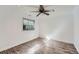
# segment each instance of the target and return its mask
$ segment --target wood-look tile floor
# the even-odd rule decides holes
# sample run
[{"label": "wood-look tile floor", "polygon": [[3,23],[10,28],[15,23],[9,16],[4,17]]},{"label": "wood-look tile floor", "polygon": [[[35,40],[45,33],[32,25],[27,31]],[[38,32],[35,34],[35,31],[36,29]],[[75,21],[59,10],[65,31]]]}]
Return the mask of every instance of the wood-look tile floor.
[{"label": "wood-look tile floor", "polygon": [[78,53],[73,44],[66,43],[58,41],[52,40],[53,39],[48,40],[46,39],[38,38],[36,39],[35,39],[31,41],[25,43],[17,46],[4,51],[0,52],[0,54],[78,54]]}]

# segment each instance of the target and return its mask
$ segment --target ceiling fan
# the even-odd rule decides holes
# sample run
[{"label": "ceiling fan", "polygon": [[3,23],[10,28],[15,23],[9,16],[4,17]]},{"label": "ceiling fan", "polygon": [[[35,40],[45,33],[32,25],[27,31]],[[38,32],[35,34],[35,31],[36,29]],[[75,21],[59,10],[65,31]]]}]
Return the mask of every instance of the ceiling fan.
[{"label": "ceiling fan", "polygon": [[[35,16],[38,16],[42,13],[48,16],[49,15],[51,14],[47,13],[51,11],[52,10],[45,10],[44,6],[42,4],[41,6],[40,4],[39,9],[38,11],[31,11],[33,12],[37,12],[39,13]],[[52,11],[54,12],[56,10],[53,9]]]}]

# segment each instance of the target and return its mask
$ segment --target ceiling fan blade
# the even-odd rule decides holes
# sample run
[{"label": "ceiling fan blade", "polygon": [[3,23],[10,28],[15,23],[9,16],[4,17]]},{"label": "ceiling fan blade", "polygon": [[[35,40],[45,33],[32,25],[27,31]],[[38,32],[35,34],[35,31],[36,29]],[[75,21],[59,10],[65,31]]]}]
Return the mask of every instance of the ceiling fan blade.
[{"label": "ceiling fan blade", "polygon": [[43,12],[50,12],[50,10],[46,10]]},{"label": "ceiling fan blade", "polygon": [[38,17],[41,13],[38,13],[40,14],[37,14]]},{"label": "ceiling fan blade", "polygon": [[44,11],[44,14],[49,15],[49,13],[45,13]]},{"label": "ceiling fan blade", "polygon": [[55,10],[53,9],[51,10],[45,10],[45,12],[53,12],[51,11],[55,12]]}]

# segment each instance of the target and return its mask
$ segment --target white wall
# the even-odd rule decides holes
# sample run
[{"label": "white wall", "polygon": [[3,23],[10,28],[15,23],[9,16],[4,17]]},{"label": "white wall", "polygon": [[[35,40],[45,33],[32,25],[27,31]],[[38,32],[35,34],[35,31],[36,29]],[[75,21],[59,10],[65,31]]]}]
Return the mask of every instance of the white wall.
[{"label": "white wall", "polygon": [[[27,17],[28,11],[31,10],[31,9],[25,6],[0,6],[0,51],[7,49],[20,44],[28,41],[38,37],[38,32],[39,34],[38,28],[39,30],[38,26],[38,22],[36,19],[35,24],[35,30],[33,31],[23,31],[22,28],[22,24],[23,26],[22,21],[23,23],[22,17]],[[29,16],[30,18],[35,19],[37,18],[32,17],[34,16]]]},{"label": "white wall", "polygon": [[79,6],[74,6],[74,44],[76,48],[78,51],[79,53]]},{"label": "white wall", "polygon": [[73,15],[72,10],[73,12],[73,6],[51,6],[47,8],[50,9],[55,9],[55,12],[51,12],[50,15],[51,16],[48,16],[41,14],[38,19],[39,19],[40,25],[40,37],[47,38],[45,37],[52,39],[65,42],[69,43],[73,43]]}]

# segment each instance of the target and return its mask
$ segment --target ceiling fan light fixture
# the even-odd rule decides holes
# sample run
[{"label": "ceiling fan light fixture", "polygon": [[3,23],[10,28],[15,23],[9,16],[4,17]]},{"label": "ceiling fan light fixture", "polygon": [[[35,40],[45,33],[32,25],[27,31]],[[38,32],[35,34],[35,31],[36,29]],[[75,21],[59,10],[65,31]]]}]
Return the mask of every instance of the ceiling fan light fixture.
[{"label": "ceiling fan light fixture", "polygon": [[[39,16],[40,14],[44,14],[48,16],[51,14],[47,13],[51,11],[49,10],[45,10],[44,6],[42,4],[41,6],[40,4],[39,9],[38,11],[31,11],[34,12],[40,12],[35,16]],[[54,12],[56,10],[53,9],[52,11]]]}]

